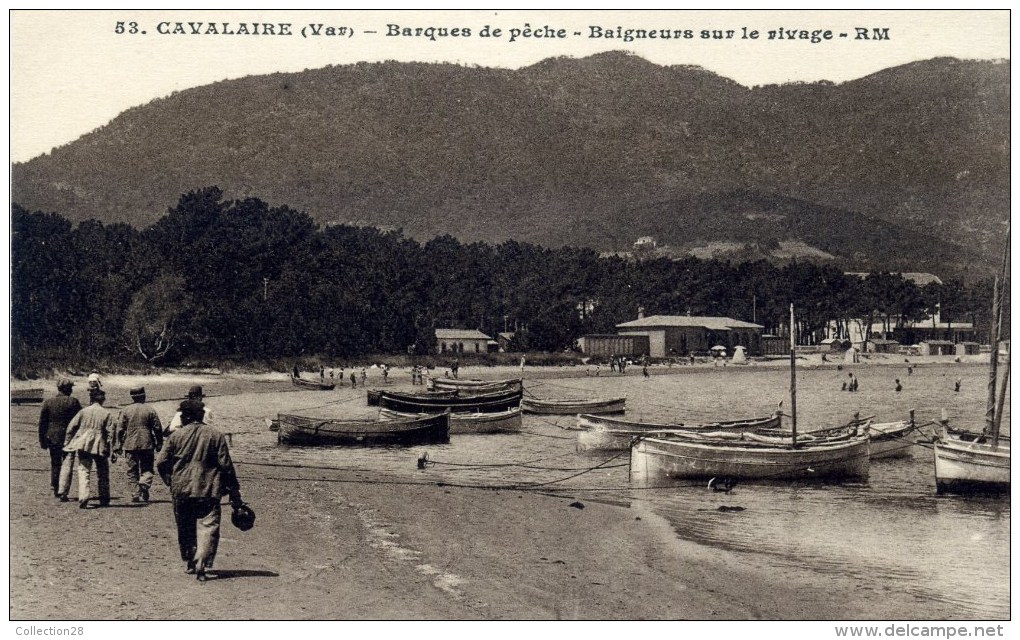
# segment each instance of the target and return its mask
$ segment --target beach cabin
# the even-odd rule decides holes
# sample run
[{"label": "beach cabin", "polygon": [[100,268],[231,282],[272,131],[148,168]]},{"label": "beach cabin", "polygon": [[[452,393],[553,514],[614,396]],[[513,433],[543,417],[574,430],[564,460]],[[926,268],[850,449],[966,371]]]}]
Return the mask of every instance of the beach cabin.
[{"label": "beach cabin", "polygon": [[920,355],[936,355],[940,356],[956,354],[955,344],[947,340],[931,340],[919,343],[920,351]]},{"label": "beach cabin", "polygon": [[594,334],[587,334],[578,339],[578,345],[583,353],[587,355],[607,357],[612,356],[620,356],[633,357],[649,355],[649,337],[640,335]]},{"label": "beach cabin", "polygon": [[486,353],[491,337],[477,330],[455,329],[435,329],[436,339],[439,353]]},{"label": "beach cabin", "polygon": [[498,350],[501,352],[508,352],[512,350],[512,342],[516,332],[501,332],[497,334]]},{"label": "beach cabin", "polygon": [[898,353],[900,344],[897,340],[880,339],[876,338],[868,341],[868,351],[875,353],[887,353],[894,354]]},{"label": "beach cabin", "polygon": [[761,355],[770,356],[788,356],[790,352],[790,342],[788,338],[774,335],[762,335],[760,340],[761,350]]},{"label": "beach cabin", "polygon": [[959,356],[964,355],[980,355],[981,351],[979,343],[974,342],[963,342],[955,344],[955,354]]},{"label": "beach cabin", "polygon": [[849,342],[845,343],[843,340],[836,338],[829,338],[823,340],[819,343],[822,348],[822,352],[835,353],[841,353],[849,347]]}]

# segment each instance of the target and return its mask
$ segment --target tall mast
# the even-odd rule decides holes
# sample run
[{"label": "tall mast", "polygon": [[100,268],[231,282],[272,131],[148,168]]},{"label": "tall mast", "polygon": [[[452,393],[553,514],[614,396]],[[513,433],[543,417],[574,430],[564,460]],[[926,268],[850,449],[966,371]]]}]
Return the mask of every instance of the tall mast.
[{"label": "tall mast", "polygon": [[996,411],[994,427],[992,434],[993,438],[992,445],[994,449],[999,445],[1000,432],[1005,395],[1009,384],[1009,378],[1011,354],[1009,354],[1006,361],[1003,376],[1003,380],[1000,387],[998,401],[996,407]]},{"label": "tall mast", "polygon": [[1007,263],[1009,252],[1009,231],[1007,231],[1006,240],[1001,263],[1000,272],[995,278],[993,286],[992,312],[991,319],[991,351],[984,433],[993,435],[994,441],[998,441],[998,435],[996,427],[996,401],[999,342],[1001,334],[1002,311],[1001,306],[1002,291],[1005,286]]},{"label": "tall mast", "polygon": [[790,303],[790,345],[791,383],[790,387],[791,405],[791,419],[792,441],[793,445],[796,446],[797,434],[796,384],[796,373],[795,354],[796,350],[795,331],[794,304]]}]

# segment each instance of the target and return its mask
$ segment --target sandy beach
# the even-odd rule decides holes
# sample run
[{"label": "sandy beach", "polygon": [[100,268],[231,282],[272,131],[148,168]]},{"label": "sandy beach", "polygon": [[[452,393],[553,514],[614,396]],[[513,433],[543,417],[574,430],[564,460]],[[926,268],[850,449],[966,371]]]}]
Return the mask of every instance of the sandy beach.
[{"label": "sandy beach", "polygon": [[[150,504],[134,505],[122,463],[112,465],[112,507],[78,510],[76,502],[59,503],[48,488],[48,458],[37,442],[38,405],[11,406],[10,616],[13,620],[310,619],[339,620],[378,619],[684,619],[705,620],[890,619],[912,617],[894,600],[861,597],[856,582],[789,566],[773,566],[766,556],[721,550],[680,539],[670,525],[635,501],[623,502],[533,491],[483,490],[430,483],[427,473],[415,484],[367,470],[287,466],[237,459],[243,495],[259,514],[255,528],[245,533],[232,527],[226,514],[213,579],[202,585],[186,574],[178,557],[168,489],[156,478]],[[129,387],[144,383],[161,416],[167,416],[192,382],[204,383],[219,428],[238,438],[265,432],[264,418],[279,411],[308,406],[326,393],[352,411],[368,415],[363,390],[346,387],[333,392],[294,391],[283,374],[199,376],[171,375],[104,377],[110,406],[127,404]],[[461,376],[494,379],[513,376],[519,369],[461,367]],[[584,367],[526,370],[530,379],[585,376]],[[14,388],[45,387],[47,396],[54,394],[54,380],[13,382]],[[392,372],[390,388],[412,390],[407,372]],[[693,373],[698,367],[655,367],[654,375]],[[377,371],[370,370],[369,387],[382,381]],[[75,379],[77,397],[85,394],[82,380]]]}]

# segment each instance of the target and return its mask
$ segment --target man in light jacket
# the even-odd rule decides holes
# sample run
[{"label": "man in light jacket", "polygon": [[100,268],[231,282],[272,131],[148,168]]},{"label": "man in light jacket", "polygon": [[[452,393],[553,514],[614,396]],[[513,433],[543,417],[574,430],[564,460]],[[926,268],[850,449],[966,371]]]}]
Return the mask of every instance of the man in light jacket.
[{"label": "man in light jacket", "polygon": [[[90,391],[90,405],[77,413],[68,425],[65,440],[64,451],[77,457],[79,507],[85,509],[90,499],[90,480],[91,472],[94,462],[98,479],[98,496],[100,507],[109,506],[110,497],[109,459],[111,452],[111,444],[115,427],[114,414],[103,406],[106,398],[105,392],[100,389]],[[70,479],[70,464],[64,464],[61,470],[61,487],[69,487]]]}]

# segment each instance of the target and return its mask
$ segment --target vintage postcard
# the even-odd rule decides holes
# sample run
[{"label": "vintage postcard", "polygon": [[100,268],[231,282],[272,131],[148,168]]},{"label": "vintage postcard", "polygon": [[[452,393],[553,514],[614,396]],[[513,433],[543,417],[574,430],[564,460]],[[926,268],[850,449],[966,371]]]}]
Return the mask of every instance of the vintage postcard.
[{"label": "vintage postcard", "polygon": [[751,621],[780,621],[791,636],[1003,635],[1010,623],[1010,14],[1008,10],[699,11],[597,10],[138,10],[10,11],[10,625],[17,635],[178,634],[192,621],[670,620],[695,633],[756,633]]}]

